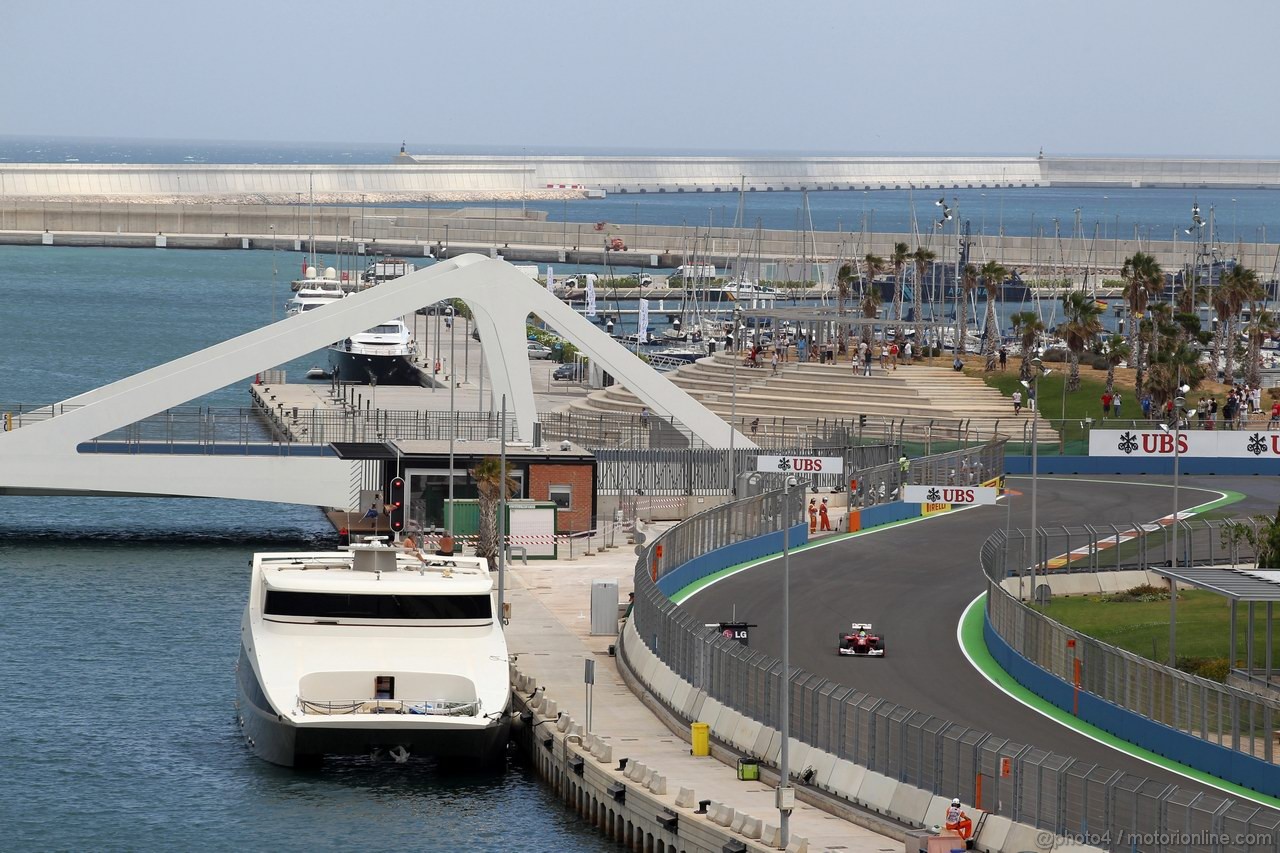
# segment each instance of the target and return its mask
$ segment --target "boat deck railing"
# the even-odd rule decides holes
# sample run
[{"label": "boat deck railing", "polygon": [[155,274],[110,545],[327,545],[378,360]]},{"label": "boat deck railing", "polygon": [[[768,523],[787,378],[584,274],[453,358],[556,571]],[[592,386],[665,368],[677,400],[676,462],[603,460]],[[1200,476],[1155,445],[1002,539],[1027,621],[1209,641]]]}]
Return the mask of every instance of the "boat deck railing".
[{"label": "boat deck railing", "polygon": [[299,707],[303,714],[327,716],[359,714],[392,714],[461,717],[477,717],[481,715],[481,699],[467,702],[432,700],[402,700],[370,698],[343,700],[315,700],[299,699]]}]

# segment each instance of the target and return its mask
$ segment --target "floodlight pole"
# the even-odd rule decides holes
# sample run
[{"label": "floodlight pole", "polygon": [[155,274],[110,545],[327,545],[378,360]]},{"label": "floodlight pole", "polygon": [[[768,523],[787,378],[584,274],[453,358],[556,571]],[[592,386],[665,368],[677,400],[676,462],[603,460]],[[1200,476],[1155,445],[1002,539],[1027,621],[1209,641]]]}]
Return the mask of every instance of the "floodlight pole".
[{"label": "floodlight pole", "polygon": [[790,702],[789,681],[790,670],[789,661],[790,612],[789,601],[789,531],[793,520],[790,514],[790,496],[794,478],[788,475],[785,480],[782,511],[783,525],[783,632],[781,658],[782,664],[782,687],[780,701],[780,723],[781,741],[779,779],[777,798],[780,815],[779,824],[780,846],[785,849],[789,842],[789,823],[790,811],[784,790],[789,791],[789,706]]}]

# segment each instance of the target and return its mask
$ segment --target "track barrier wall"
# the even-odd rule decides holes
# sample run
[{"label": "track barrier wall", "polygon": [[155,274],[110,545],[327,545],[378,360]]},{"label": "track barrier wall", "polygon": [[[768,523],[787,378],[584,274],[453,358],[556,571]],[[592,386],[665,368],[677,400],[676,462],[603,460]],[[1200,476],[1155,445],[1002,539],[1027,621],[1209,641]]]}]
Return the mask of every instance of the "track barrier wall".
[{"label": "track barrier wall", "polygon": [[[1063,710],[1073,710],[1076,660],[1080,667],[1080,718],[1123,739],[1207,773],[1272,796],[1280,796],[1280,751],[1275,748],[1276,726],[1280,721],[1280,704],[1258,693],[1185,673],[1086,636],[1063,625],[1021,600],[1001,582],[1016,577],[1028,597],[1036,585],[1074,573],[1153,569],[1173,558],[1171,525],[1150,525],[1139,528],[1042,528],[1037,532],[1034,558],[1029,549],[1030,531],[997,531],[982,547],[982,562],[988,586],[984,626],[989,651],[1018,682]],[[1223,544],[1224,521],[1178,521],[1178,564],[1187,566],[1232,565],[1254,559],[1246,542],[1230,547]]]},{"label": "track barrier wall", "polygon": [[[771,492],[717,507],[673,528],[641,547],[635,575],[636,602],[619,649],[625,665],[677,718],[708,722],[716,741],[776,768],[780,743],[776,722],[783,695],[789,700],[793,741],[791,770],[799,782],[917,826],[936,822],[936,806],[957,795],[991,814],[977,845],[981,850],[1031,850],[1039,846],[1039,830],[1068,839],[1086,836],[1097,846],[1116,851],[1189,851],[1280,850],[1280,812],[1239,799],[1182,788],[1063,756],[886,701],[794,667],[784,692],[780,662],[709,629],[671,601],[664,590],[680,583],[663,579],[703,556],[693,574],[703,575],[733,565],[743,552],[727,550],[741,542],[763,547],[777,524],[773,506],[796,528],[803,522],[805,492]],[[870,518],[884,524],[896,512],[913,514],[907,505],[876,507]],[[871,526],[865,509],[860,512],[863,528]],[[653,563],[658,546],[664,549],[660,562]],[[725,521],[734,514],[750,523]]]}]

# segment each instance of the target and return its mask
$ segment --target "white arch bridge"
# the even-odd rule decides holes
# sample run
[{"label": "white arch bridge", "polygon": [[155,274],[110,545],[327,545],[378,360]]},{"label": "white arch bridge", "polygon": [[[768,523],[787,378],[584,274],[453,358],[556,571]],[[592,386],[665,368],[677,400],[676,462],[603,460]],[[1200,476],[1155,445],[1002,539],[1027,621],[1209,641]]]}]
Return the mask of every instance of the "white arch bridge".
[{"label": "white arch bridge", "polygon": [[530,437],[537,417],[526,344],[526,320],[532,312],[632,390],[656,416],[675,419],[709,447],[735,447],[754,448],[754,444],[553,295],[505,261],[465,254],[351,296],[323,308],[300,314],[72,398],[51,408],[47,417],[0,434],[0,495],[111,495],[227,498],[352,508],[357,507],[362,463],[321,451],[305,454],[281,445],[246,446],[236,454],[166,452],[162,454],[83,452],[80,445],[321,348],[385,321],[446,299],[462,299],[473,315],[490,372],[492,400],[505,397],[521,436]]}]

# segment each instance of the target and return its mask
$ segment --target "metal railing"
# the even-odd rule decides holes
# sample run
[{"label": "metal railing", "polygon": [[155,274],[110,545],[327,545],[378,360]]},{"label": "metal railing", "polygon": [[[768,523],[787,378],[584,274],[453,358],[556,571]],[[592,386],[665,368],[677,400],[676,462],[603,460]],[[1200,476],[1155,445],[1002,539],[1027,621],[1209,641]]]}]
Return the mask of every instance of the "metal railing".
[{"label": "metal railing", "polygon": [[850,507],[867,507],[895,501],[900,498],[902,485],[978,485],[1002,474],[1004,469],[1005,441],[994,440],[971,448],[909,460],[907,472],[903,472],[900,464],[897,460],[861,470],[852,470],[848,478],[857,485],[850,491]]},{"label": "metal railing", "polygon": [[[988,811],[1071,840],[1087,834],[1086,842],[1113,851],[1222,851],[1280,849],[1280,812],[1211,792],[1194,791],[1046,751],[894,703],[799,669],[793,669],[788,687],[792,736],[809,745],[937,795],[958,796]],[[804,492],[772,492],[713,508],[676,526],[643,548],[636,565],[634,623],[641,640],[681,678],[720,702],[757,721],[776,727],[781,695],[781,664],[777,659],[721,636],[668,599],[651,576],[656,546],[664,546],[657,574],[659,578],[703,554],[780,529],[783,519],[799,524],[805,500]]]},{"label": "metal railing", "polygon": [[[1172,532],[1158,525],[1126,528],[1041,528],[1036,534],[1037,559],[1030,554],[1030,531],[997,531],[982,547],[981,558],[988,585],[987,612],[993,628],[1019,655],[1070,684],[1079,659],[1081,690],[1198,739],[1273,763],[1280,759],[1274,744],[1280,719],[1280,702],[1248,690],[1192,675],[1100,641],[1065,626],[1019,599],[1034,596],[1034,586],[1048,574],[1167,567],[1172,554]],[[1177,537],[1178,565],[1201,566],[1251,561],[1254,555],[1248,544],[1224,545],[1223,529],[1230,522],[1201,520],[1181,523]],[[1037,571],[1016,595],[1001,582],[1016,577],[1021,589],[1034,562]],[[1233,671],[1238,661],[1227,661]]]}]

